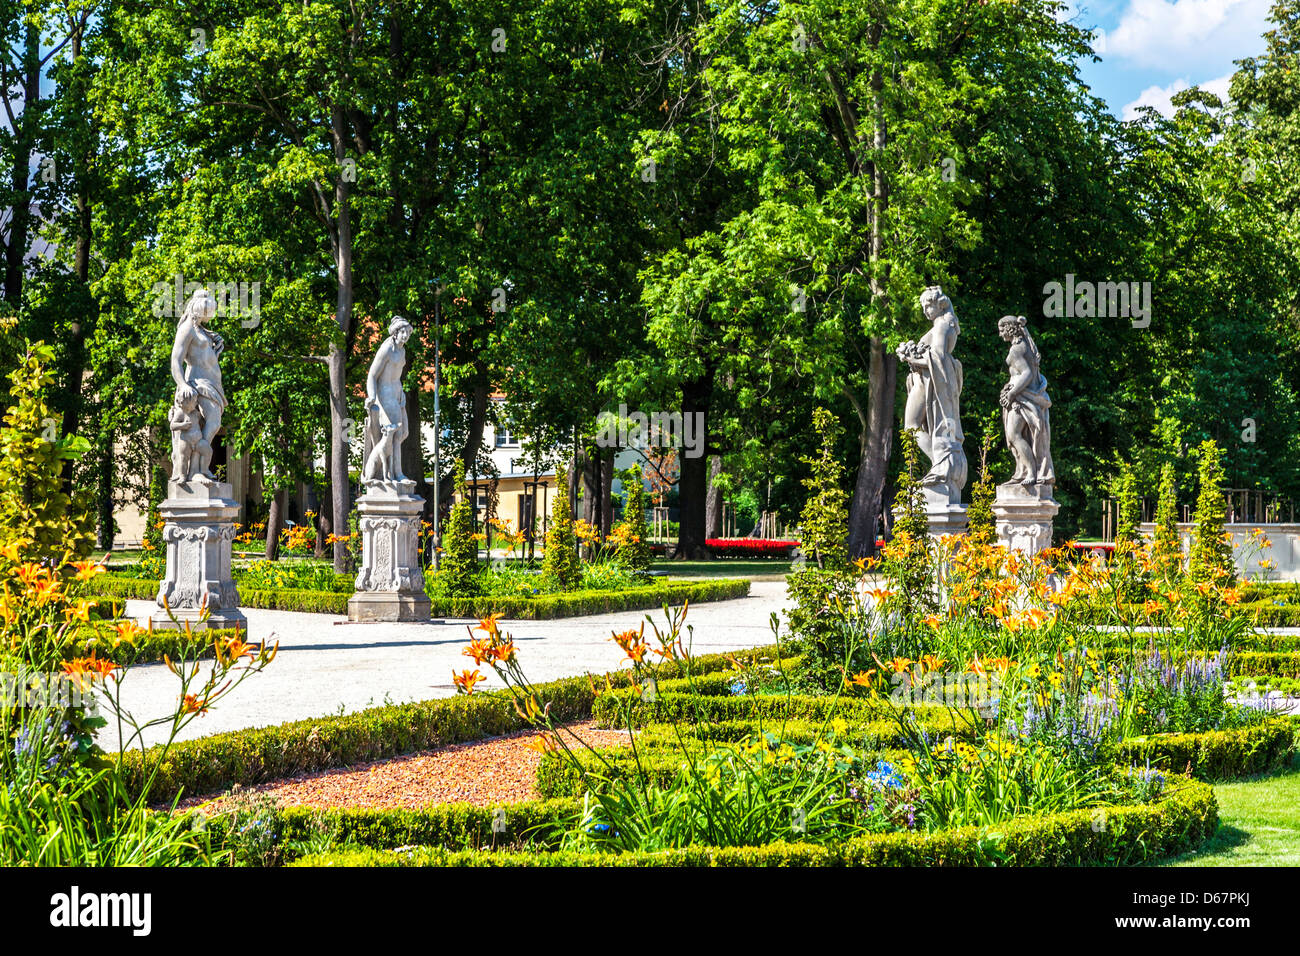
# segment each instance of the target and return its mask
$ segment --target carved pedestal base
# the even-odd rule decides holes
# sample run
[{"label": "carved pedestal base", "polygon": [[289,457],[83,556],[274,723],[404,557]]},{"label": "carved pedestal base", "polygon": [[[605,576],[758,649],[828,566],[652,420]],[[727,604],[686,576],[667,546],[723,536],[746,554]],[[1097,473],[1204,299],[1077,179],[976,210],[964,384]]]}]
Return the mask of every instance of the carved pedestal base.
[{"label": "carved pedestal base", "polygon": [[1053,518],[1060,509],[1052,497],[1053,489],[1051,485],[1024,485],[1010,482],[999,486],[993,507],[999,543],[1008,549],[1032,555],[1051,547]]},{"label": "carved pedestal base", "polygon": [[424,579],[419,560],[418,533],[424,500],[414,494],[414,481],[392,482],[371,481],[367,483],[366,492],[357,502],[359,531],[362,536],[362,565],[355,582],[356,592],[348,602],[348,616],[350,621],[426,621],[430,619],[430,602],[424,591]]},{"label": "carved pedestal base", "polygon": [[159,610],[151,617],[153,627],[159,629],[183,627],[187,623],[192,629],[246,627],[246,618],[239,609],[238,593],[231,572],[231,550],[239,508],[232,498],[230,484],[195,480],[185,482],[169,482],[167,499],[161,503],[159,511],[164,521],[163,537],[166,550],[166,571],[157,599]]},{"label": "carved pedestal base", "polygon": [[927,487],[923,489],[930,536],[934,538],[940,538],[947,535],[963,535],[968,529],[967,507],[959,502],[952,501],[949,496]]}]

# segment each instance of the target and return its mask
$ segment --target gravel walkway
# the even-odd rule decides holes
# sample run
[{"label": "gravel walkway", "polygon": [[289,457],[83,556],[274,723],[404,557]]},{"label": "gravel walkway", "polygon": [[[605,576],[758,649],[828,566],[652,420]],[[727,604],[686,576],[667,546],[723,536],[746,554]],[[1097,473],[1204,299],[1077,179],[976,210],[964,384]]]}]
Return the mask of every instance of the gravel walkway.
[{"label": "gravel walkway", "polygon": [[[463,802],[481,806],[494,806],[539,798],[534,788],[535,773],[542,754],[533,745],[537,732],[530,730],[476,742],[460,744],[363,765],[302,775],[245,789],[244,794],[271,796],[279,805],[318,808],[415,808],[440,803]],[[570,725],[570,729],[591,746],[602,747],[628,744],[628,732],[598,729],[589,721]],[[211,797],[194,797],[182,804],[188,806],[207,802]],[[566,732],[565,742],[577,746]]]}]

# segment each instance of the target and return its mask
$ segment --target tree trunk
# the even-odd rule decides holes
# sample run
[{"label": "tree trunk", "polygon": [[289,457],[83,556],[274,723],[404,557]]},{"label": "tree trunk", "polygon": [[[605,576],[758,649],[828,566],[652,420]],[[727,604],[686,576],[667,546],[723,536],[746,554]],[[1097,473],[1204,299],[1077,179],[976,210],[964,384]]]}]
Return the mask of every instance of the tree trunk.
[{"label": "tree trunk", "polygon": [[[683,560],[705,559],[711,556],[706,550],[706,505],[708,490],[709,449],[706,437],[702,453],[692,458],[680,453],[679,502],[679,536],[675,558]],[[708,435],[708,413],[710,408],[713,388],[711,369],[707,368],[704,376],[691,382],[684,383],[682,388],[683,404],[682,411],[684,421],[689,415],[702,414],[705,425],[704,434]]]},{"label": "tree trunk", "polygon": [[[65,370],[67,387],[62,426],[64,435],[77,435],[84,406],[83,382],[87,361],[85,343],[95,324],[96,300],[89,294],[88,285],[93,216],[89,185],[89,168],[94,156],[82,155],[77,163],[75,188],[76,232],[73,260],[73,271],[84,293],[82,300],[87,312],[71,323],[68,331]],[[75,81],[78,113],[89,126],[92,122],[86,103],[85,83],[80,78]],[[71,40],[71,57],[74,64],[81,59],[82,35],[78,27]],[[62,475],[66,491],[72,488],[74,461],[69,459],[64,462]],[[94,142],[93,132],[87,141]],[[106,452],[111,458],[111,449]]]},{"label": "tree trunk", "polygon": [[883,493],[891,450],[898,361],[897,356],[887,350],[881,337],[872,337],[869,344],[870,351],[867,407],[864,411],[855,398],[854,404],[858,411],[860,424],[860,459],[849,516],[849,553],[852,558],[873,556],[876,552],[877,528],[882,511]]},{"label": "tree trunk", "polygon": [[31,215],[30,164],[36,140],[40,109],[40,78],[39,31],[34,18],[26,27],[23,56],[23,102],[21,116],[14,134],[11,174],[11,186],[14,199],[10,210],[8,243],[6,250],[4,294],[7,301],[17,310],[21,297]]},{"label": "tree trunk", "polygon": [[317,530],[315,548],[315,558],[324,559],[330,554],[330,547],[327,542],[329,535],[333,533],[331,476],[331,450],[327,445],[325,466],[323,476],[323,484],[317,497]]},{"label": "tree trunk", "polygon": [[273,494],[270,502],[267,523],[265,559],[269,561],[275,561],[279,559],[280,545],[280,534],[284,527],[288,500],[288,487],[280,487]]},{"label": "tree trunk", "polygon": [[613,504],[612,483],[613,479],[615,448],[602,449],[600,482],[601,496],[600,529],[602,540],[607,539],[613,528]]},{"label": "tree trunk", "polygon": [[426,476],[422,432],[422,422],[419,402],[421,389],[417,376],[412,386],[406,390],[406,405],[409,433],[401,448],[401,462],[403,473],[416,482],[415,493],[425,499],[424,514],[427,521],[432,513],[432,496],[429,483]]},{"label": "tree trunk", "polygon": [[[349,471],[349,430],[351,423],[347,399],[347,343],[350,339],[354,305],[352,233],[349,184],[340,173],[335,183],[336,242],[335,251],[337,289],[335,321],[341,337],[330,344],[328,362],[331,409],[331,473],[333,525],[336,535],[347,533],[352,502]],[[331,117],[333,145],[336,163],[341,167],[345,157],[346,132],[343,108],[335,103]],[[350,560],[347,542],[336,539],[333,549],[333,565],[336,573],[348,573]]]},{"label": "tree trunk", "polygon": [[716,483],[717,478],[721,473],[721,458],[717,454],[709,457],[709,484],[706,502],[706,537],[711,539],[722,537],[723,502],[721,493]]},{"label": "tree trunk", "polygon": [[105,447],[98,463],[98,497],[97,547],[104,550],[112,550],[115,540],[114,513],[114,456],[113,437],[111,433],[105,437]]}]

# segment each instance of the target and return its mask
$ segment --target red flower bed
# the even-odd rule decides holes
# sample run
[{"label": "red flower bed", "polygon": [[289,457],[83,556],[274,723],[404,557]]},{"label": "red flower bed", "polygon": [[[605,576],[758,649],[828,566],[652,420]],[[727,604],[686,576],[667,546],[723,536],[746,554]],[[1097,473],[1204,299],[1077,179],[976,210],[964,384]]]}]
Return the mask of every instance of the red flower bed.
[{"label": "red flower bed", "polygon": [[707,539],[705,543],[718,557],[773,558],[788,558],[799,543],[793,540],[743,538],[730,538],[726,539]]}]

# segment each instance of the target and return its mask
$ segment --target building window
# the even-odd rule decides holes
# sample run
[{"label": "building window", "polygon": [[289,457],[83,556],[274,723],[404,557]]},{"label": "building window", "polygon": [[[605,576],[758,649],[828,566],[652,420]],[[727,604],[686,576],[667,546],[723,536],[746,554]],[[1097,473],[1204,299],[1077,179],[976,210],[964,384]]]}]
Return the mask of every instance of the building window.
[{"label": "building window", "polygon": [[495,447],[514,447],[519,445],[517,438],[511,433],[508,427],[503,425],[495,430],[494,437]]}]

